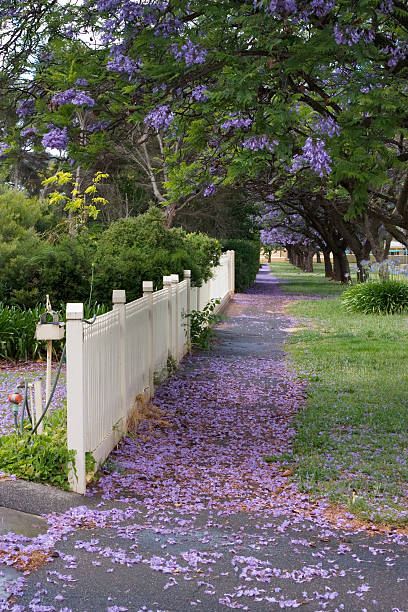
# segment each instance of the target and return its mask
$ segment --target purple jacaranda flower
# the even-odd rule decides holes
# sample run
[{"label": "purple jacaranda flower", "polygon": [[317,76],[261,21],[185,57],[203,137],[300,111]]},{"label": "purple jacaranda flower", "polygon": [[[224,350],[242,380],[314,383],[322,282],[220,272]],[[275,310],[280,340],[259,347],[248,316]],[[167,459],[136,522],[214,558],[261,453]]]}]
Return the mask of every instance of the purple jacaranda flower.
[{"label": "purple jacaranda flower", "polygon": [[34,99],[25,99],[18,103],[16,112],[19,117],[22,118],[33,114],[35,109],[35,103]]},{"label": "purple jacaranda flower", "polygon": [[67,128],[65,127],[61,129],[56,127],[52,127],[52,129],[43,136],[42,141],[42,145],[47,148],[56,149],[61,151],[66,149],[68,144],[69,140],[67,133]]},{"label": "purple jacaranda flower", "polygon": [[167,131],[174,119],[174,114],[168,105],[162,105],[152,110],[145,116],[144,123],[148,126],[152,127],[158,131],[160,130]]}]

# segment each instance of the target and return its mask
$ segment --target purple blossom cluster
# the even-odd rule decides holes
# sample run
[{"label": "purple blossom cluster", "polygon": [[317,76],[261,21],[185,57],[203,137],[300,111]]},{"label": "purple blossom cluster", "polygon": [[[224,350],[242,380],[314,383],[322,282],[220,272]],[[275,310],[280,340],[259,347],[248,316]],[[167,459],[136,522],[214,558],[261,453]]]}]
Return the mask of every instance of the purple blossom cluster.
[{"label": "purple blossom cluster", "polygon": [[87,131],[91,133],[97,132],[101,132],[107,129],[110,125],[109,121],[98,121],[87,126]]},{"label": "purple blossom cluster", "polygon": [[202,102],[206,102],[208,99],[207,91],[207,87],[204,85],[199,85],[195,87],[194,87],[191,93],[191,98],[193,101]]},{"label": "purple blossom cluster", "polygon": [[257,151],[266,149],[271,152],[274,152],[275,148],[279,143],[276,139],[270,142],[266,136],[253,136],[246,139],[242,142],[242,147],[250,150]]},{"label": "purple blossom cluster", "polygon": [[316,121],[313,123],[313,130],[321,134],[326,135],[330,138],[340,135],[340,127],[333,117],[329,116],[323,117],[318,117]]},{"label": "purple blossom cluster", "polygon": [[31,126],[21,130],[20,134],[22,137],[26,137],[29,138],[35,136],[37,133],[38,135],[38,128],[34,126]]},{"label": "purple blossom cluster", "polygon": [[167,131],[172,123],[174,119],[174,114],[169,105],[161,105],[152,110],[145,116],[144,122],[147,126],[151,127],[158,131],[162,130]]},{"label": "purple blossom cluster", "polygon": [[313,14],[317,17],[323,17],[332,12],[335,6],[335,0],[312,0],[308,6],[303,6],[299,10],[296,0],[254,0],[254,8],[262,8],[270,15],[275,18],[287,17],[288,15],[292,15],[307,21]]},{"label": "purple blossom cluster", "polygon": [[394,67],[400,62],[405,60],[408,55],[408,42],[400,42],[399,44],[385,47],[383,51],[391,56],[388,62],[388,67]]},{"label": "purple blossom cluster", "polygon": [[7,154],[10,149],[10,146],[5,142],[0,141],[0,159],[3,159]]},{"label": "purple blossom cluster", "polygon": [[107,66],[107,70],[122,73],[128,75],[129,79],[133,77],[140,70],[141,66],[140,62],[138,60],[134,60],[128,56],[116,51],[113,57],[108,61]]},{"label": "purple blossom cluster", "polygon": [[155,36],[160,36],[164,38],[169,38],[171,35],[175,35],[179,34],[183,27],[183,22],[179,19],[175,17],[171,16],[157,24],[154,32]]},{"label": "purple blossom cluster", "polygon": [[218,189],[216,185],[217,184],[211,183],[205,187],[203,194],[205,198],[206,197],[216,194],[218,190]]},{"label": "purple blossom cluster", "polygon": [[52,98],[52,102],[59,105],[69,104],[69,103],[73,104],[77,106],[88,106],[93,107],[95,103],[94,99],[87,93],[82,91],[75,88],[71,88],[55,94],[54,94]]},{"label": "purple blossom cluster", "polygon": [[35,109],[35,103],[34,99],[25,99],[18,103],[18,105],[16,111],[17,115],[21,118],[28,116],[33,114]]},{"label": "purple blossom cluster", "polygon": [[60,151],[65,150],[68,144],[69,140],[67,133],[67,128],[65,127],[61,129],[54,126],[50,126],[51,128],[49,132],[45,133],[42,139],[42,144],[45,148],[56,149]]},{"label": "purple blossom cluster", "polygon": [[365,43],[368,43],[373,41],[375,37],[375,30],[367,30],[363,28],[356,28],[350,27],[340,28],[337,24],[334,28],[334,37],[336,44],[341,45],[346,45],[351,46],[358,43],[360,40]]},{"label": "purple blossom cluster", "polygon": [[391,14],[393,10],[394,6],[394,1],[392,0],[383,0],[379,8],[379,11],[384,14]]},{"label": "purple blossom cluster", "polygon": [[322,178],[331,172],[331,160],[330,156],[326,150],[324,141],[320,139],[313,140],[310,136],[306,141],[306,142],[303,148],[303,152],[301,155],[297,155],[293,158],[291,170],[292,173],[307,166],[308,166],[317,174]]},{"label": "purple blossom cluster", "polygon": [[251,118],[245,118],[238,114],[232,114],[228,120],[221,124],[221,129],[225,131],[232,129],[238,129],[247,128],[251,126],[253,122]]},{"label": "purple blossom cluster", "polygon": [[97,5],[97,9],[99,12],[110,11],[118,6],[121,2],[121,0],[98,0]]},{"label": "purple blossom cluster", "polygon": [[171,45],[171,48],[176,61],[180,62],[184,60],[187,66],[191,66],[195,64],[201,64],[205,62],[207,55],[207,50],[194,44],[192,41],[188,40],[182,45],[180,47],[175,43]]}]

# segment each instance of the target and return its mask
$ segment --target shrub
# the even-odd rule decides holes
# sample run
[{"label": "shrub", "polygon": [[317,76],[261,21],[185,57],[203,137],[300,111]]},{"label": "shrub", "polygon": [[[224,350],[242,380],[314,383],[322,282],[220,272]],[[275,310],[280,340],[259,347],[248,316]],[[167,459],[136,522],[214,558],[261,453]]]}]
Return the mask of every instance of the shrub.
[{"label": "shrub", "polygon": [[223,250],[235,250],[235,290],[240,293],[252,285],[258,272],[260,264],[260,240],[231,239],[229,240],[223,240],[222,245]]},{"label": "shrub", "polygon": [[44,310],[39,307],[32,309],[23,310],[17,307],[9,307],[0,303],[0,359],[15,360],[33,360],[40,357],[41,347],[40,343],[34,338],[35,328],[41,314]]},{"label": "shrub", "polygon": [[390,279],[382,281],[369,281],[350,287],[342,294],[342,303],[348,312],[360,312],[366,314],[389,314],[400,313],[408,309],[408,283],[404,281]]},{"label": "shrub", "polygon": [[0,438],[0,463],[2,471],[27,480],[55,485],[67,490],[69,489],[68,476],[69,463],[74,457],[73,451],[68,451],[66,435],[66,409],[60,409],[53,412],[47,420],[43,434],[30,436],[27,430],[20,438],[17,432],[13,432]]},{"label": "shrub", "polygon": [[95,259],[94,298],[103,303],[108,303],[111,299],[112,289],[126,289],[128,302],[142,296],[142,280],[153,280],[155,290],[162,288],[162,276],[176,273],[183,279],[183,269],[190,269],[192,274],[192,284],[198,286],[210,276],[211,267],[219,262],[220,248],[218,241],[203,234],[188,234],[181,228],[168,229],[164,227],[162,212],[157,208],[151,208],[148,212],[134,218],[122,219],[111,224],[99,239]]},{"label": "shrub", "polygon": [[[25,309],[15,306],[10,306],[0,303],[0,359],[3,359],[16,361],[21,360],[26,361],[46,358],[46,343],[43,341],[37,341],[34,336],[36,325],[45,309],[44,305],[37,305],[35,308]],[[90,319],[94,314],[98,316],[111,308],[94,303],[90,306],[85,303],[85,318]],[[55,356],[60,356],[64,340],[56,342],[53,342],[53,351]],[[60,304],[59,319],[64,321],[65,317],[65,304]],[[53,304],[55,310],[57,305]]]},{"label": "shrub", "polygon": [[207,350],[211,348],[211,341],[215,334],[211,326],[221,321],[224,315],[218,313],[214,313],[216,306],[220,303],[220,299],[213,299],[206,304],[202,311],[194,310],[186,316],[190,319],[190,331],[191,343],[192,345],[202,349]]}]

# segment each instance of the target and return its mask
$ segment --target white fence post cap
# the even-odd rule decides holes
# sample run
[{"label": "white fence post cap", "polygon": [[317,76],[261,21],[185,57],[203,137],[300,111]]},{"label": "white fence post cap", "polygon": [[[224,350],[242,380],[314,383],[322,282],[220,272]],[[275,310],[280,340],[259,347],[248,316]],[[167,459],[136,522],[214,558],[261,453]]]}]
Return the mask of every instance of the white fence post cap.
[{"label": "white fence post cap", "polygon": [[143,293],[146,293],[153,292],[153,281],[143,281],[142,285],[143,287]]},{"label": "white fence post cap", "polygon": [[163,285],[167,285],[172,283],[172,277],[170,276],[163,276]]},{"label": "white fence post cap", "polygon": [[117,289],[112,291],[112,303],[115,304],[122,304],[126,303],[126,291],[124,290]]},{"label": "white fence post cap", "polygon": [[174,283],[179,283],[179,275],[177,274],[172,274],[170,278],[171,278],[171,282]]},{"label": "white fence post cap", "polygon": [[84,317],[84,307],[83,303],[67,303],[66,308],[66,319],[69,320],[82,320]]},{"label": "white fence post cap", "polygon": [[182,271],[184,272],[184,279],[189,278],[191,278],[191,270],[186,270]]}]

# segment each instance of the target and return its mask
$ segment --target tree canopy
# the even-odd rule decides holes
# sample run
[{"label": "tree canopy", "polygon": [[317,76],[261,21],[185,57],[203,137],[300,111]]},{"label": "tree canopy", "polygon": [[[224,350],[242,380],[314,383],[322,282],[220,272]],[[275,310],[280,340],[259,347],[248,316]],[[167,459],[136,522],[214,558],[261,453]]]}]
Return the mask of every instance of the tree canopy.
[{"label": "tree canopy", "polygon": [[11,3],[4,2],[3,25],[11,38],[18,31],[22,37],[18,47],[10,47],[20,60],[3,68],[4,74],[13,73],[16,85],[6,98],[9,111],[2,116],[4,163],[23,152],[51,150],[60,164],[94,168],[119,157],[143,176],[155,200],[164,206],[170,225],[176,215],[193,201],[212,197],[221,187],[241,185],[261,201],[293,194],[300,182],[307,185],[307,192],[330,203],[350,220],[363,213],[379,221],[380,226],[405,241],[408,228],[408,148],[407,143],[408,7],[399,0],[243,0],[178,0],[170,1],[91,0],[76,6],[43,1],[11,14]]}]

